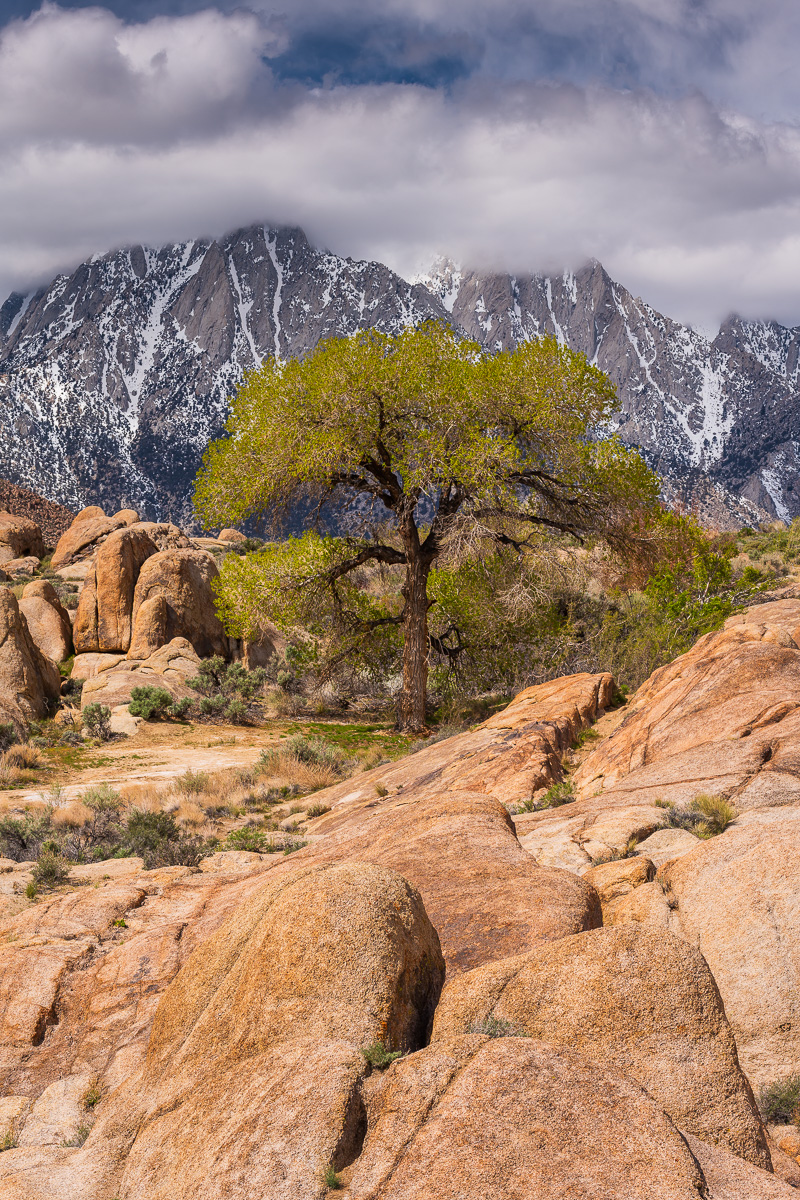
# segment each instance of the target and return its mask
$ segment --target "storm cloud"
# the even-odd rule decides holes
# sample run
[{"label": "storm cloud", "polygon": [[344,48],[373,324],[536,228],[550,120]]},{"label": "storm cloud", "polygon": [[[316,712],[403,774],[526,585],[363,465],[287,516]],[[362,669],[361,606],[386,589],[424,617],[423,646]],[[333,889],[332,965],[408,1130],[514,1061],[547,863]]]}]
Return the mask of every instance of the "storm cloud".
[{"label": "storm cloud", "polygon": [[790,5],[772,0],[755,8],[742,0],[664,0],[655,19],[646,0],[545,0],[447,5],[441,0],[387,0],[382,4],[316,0],[288,13],[264,3],[233,8],[123,0],[110,8],[45,6],[31,13],[20,3],[0,34],[0,292],[26,288],[95,253],[137,240],[153,243],[219,233],[255,221],[302,225],[312,239],[340,253],[380,259],[409,276],[443,253],[464,263],[519,272],[574,266],[593,256],[655,308],[708,327],[731,311],[800,323],[800,135],[796,71],[800,29]]}]

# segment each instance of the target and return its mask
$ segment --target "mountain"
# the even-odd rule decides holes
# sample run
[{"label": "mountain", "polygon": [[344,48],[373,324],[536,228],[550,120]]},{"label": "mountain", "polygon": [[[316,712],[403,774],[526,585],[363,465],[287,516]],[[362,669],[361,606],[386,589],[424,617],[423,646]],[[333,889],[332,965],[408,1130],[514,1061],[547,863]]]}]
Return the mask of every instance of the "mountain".
[{"label": "mountain", "polygon": [[205,446],[223,430],[229,396],[244,372],[275,353],[285,357],[304,353],[325,336],[347,334],[369,326],[390,333],[427,318],[446,319],[488,348],[506,348],[545,332],[588,354],[618,385],[622,407],[615,426],[624,442],[638,447],[665,478],[667,493],[722,526],[800,514],[799,330],[730,318],[713,341],[661,315],[611,279],[596,261],[571,274],[515,276],[472,272],[441,262],[428,276],[409,283],[380,263],[354,261],[313,248],[299,229],[256,226],[217,240],[197,240],[155,249],[139,246],[96,257],[27,296],[11,295],[0,312],[0,475],[72,508],[96,502],[108,510],[133,506],[149,517],[190,521],[192,484]]}]

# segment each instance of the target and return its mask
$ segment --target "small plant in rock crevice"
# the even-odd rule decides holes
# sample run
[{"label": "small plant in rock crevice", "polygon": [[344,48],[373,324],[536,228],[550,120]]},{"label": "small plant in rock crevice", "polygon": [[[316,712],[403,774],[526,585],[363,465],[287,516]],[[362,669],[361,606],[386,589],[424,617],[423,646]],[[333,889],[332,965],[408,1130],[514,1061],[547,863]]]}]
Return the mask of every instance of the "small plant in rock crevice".
[{"label": "small plant in rock crevice", "polygon": [[661,800],[656,800],[656,806],[663,809],[666,815],[665,826],[671,828],[684,829],[705,840],[722,833],[739,815],[735,807],[722,797],[699,793],[686,808]]},{"label": "small plant in rock crevice", "polygon": [[393,1062],[402,1057],[402,1051],[395,1052],[387,1050],[383,1043],[378,1040],[363,1048],[360,1051],[366,1061],[373,1069],[384,1070],[388,1068]]},{"label": "small plant in rock crevice", "polygon": [[800,1074],[794,1074],[762,1088],[759,1097],[759,1108],[765,1122],[780,1124],[791,1124],[800,1125]]},{"label": "small plant in rock crevice", "polygon": [[332,1166],[328,1166],[323,1173],[323,1181],[326,1187],[331,1190],[340,1190],[343,1185],[338,1175]]},{"label": "small plant in rock crevice", "polygon": [[474,1020],[468,1029],[471,1034],[478,1034],[492,1038],[511,1037],[524,1037],[528,1036],[522,1028],[516,1024],[505,1019],[497,1017],[492,1013],[482,1018]]},{"label": "small plant in rock crevice", "polygon": [[532,797],[524,801],[519,802],[512,806],[511,813],[519,813],[534,812],[557,807],[573,802],[576,797],[571,779],[565,779],[550,786],[544,794],[537,798]]}]

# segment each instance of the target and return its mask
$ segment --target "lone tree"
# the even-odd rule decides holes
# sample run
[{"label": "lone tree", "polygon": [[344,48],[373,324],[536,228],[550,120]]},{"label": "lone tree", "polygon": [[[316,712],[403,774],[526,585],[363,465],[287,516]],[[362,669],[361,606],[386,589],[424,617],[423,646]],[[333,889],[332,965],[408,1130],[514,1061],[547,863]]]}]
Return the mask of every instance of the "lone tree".
[{"label": "lone tree", "polygon": [[[230,626],[246,635],[258,622],[254,606],[291,608],[296,615],[315,597],[327,597],[330,634],[401,627],[403,639],[403,676],[398,725],[409,732],[425,729],[429,655],[429,576],[434,565],[456,555],[507,546],[519,552],[544,530],[583,537],[599,535],[618,551],[632,543],[644,511],[657,507],[658,482],[640,458],[613,438],[595,438],[615,406],[615,390],[608,378],[581,355],[548,338],[520,345],[515,351],[490,354],[439,324],[431,322],[393,337],[370,331],[324,342],[302,361],[270,361],[247,377],[233,401],[227,436],[209,446],[197,483],[195,507],[206,527],[261,516],[273,530],[298,509],[358,514],[357,532],[345,537],[289,539],[248,560],[230,556],[231,572],[223,572],[221,609]],[[394,613],[367,603],[355,582],[367,563],[403,568],[402,606]]]}]

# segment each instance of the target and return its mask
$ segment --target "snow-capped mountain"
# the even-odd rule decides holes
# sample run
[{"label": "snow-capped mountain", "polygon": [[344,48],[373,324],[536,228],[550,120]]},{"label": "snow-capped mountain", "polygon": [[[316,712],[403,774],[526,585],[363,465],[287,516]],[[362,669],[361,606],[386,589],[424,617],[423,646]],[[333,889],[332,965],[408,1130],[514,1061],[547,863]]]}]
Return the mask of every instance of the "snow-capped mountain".
[{"label": "snow-capped mountain", "polygon": [[244,373],[271,355],[292,356],[312,348],[321,338],[373,326],[389,333],[431,317],[449,321],[488,348],[514,346],[519,340],[549,332],[586,355],[610,375],[620,391],[619,434],[664,475],[672,498],[697,503],[706,515],[724,524],[800,514],[799,330],[731,318],[713,341],[662,316],[614,282],[596,262],[573,274],[516,277],[475,273],[442,262],[425,278],[409,283],[379,263],[358,262],[314,249],[299,229],[253,227],[222,238],[159,248],[134,247],[93,259],[28,296],[12,295],[0,311],[0,475],[73,507],[97,502],[107,509],[134,507],[152,517],[190,520],[191,490],[202,452],[223,429],[229,396]]}]

